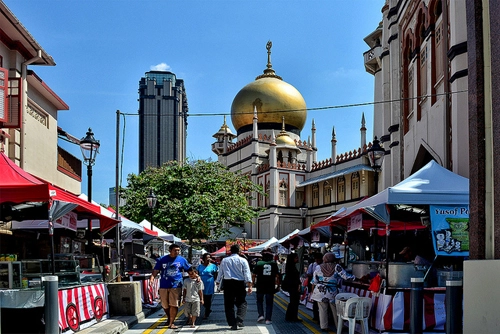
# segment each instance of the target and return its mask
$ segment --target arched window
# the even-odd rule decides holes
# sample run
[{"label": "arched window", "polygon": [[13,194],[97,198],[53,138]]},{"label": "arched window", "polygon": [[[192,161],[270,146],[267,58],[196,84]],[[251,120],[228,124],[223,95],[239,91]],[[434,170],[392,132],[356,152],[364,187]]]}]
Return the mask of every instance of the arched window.
[{"label": "arched window", "polygon": [[[258,201],[258,207],[262,207],[264,202],[264,194],[260,193],[259,192]],[[262,183],[258,184],[263,188],[263,184]]]},{"label": "arched window", "polygon": [[431,15],[431,20],[433,21],[434,29],[434,33],[432,43],[432,50],[431,54],[432,58],[432,62],[430,64],[433,68],[432,67],[431,92],[431,104],[434,104],[437,100],[436,91],[436,87],[437,83],[441,81],[443,77],[444,73],[444,68],[443,64],[445,63],[444,48],[443,50],[444,45],[443,40],[445,38],[446,34],[443,27],[442,20],[442,4],[441,0],[435,1],[434,9]]},{"label": "arched window", "polygon": [[288,206],[288,187],[287,183],[285,179],[282,179],[279,184],[279,206]]},{"label": "arched window", "polygon": [[265,192],[267,195],[265,198],[265,206],[267,207],[269,206],[270,198],[270,181],[267,181],[265,188]]},{"label": "arched window", "polygon": [[312,185],[312,198],[313,206],[319,206],[319,185],[316,183]]},{"label": "arched window", "polygon": [[278,151],[277,161],[281,162],[282,164],[283,162],[283,154],[281,150]]},{"label": "arched window", "polygon": [[288,154],[288,161],[289,163],[293,163],[294,161],[293,155],[291,151],[289,151]]},{"label": "arched window", "polygon": [[342,202],[345,201],[345,180],[344,176],[340,176],[337,180],[337,196],[338,202]]},{"label": "arched window", "polygon": [[330,204],[331,202],[331,186],[329,182],[327,181],[325,181],[323,185],[323,204]]},{"label": "arched window", "polygon": [[359,172],[356,172],[352,174],[351,179],[351,188],[352,186],[351,193],[351,198],[354,199],[359,198],[360,196],[360,179]]}]

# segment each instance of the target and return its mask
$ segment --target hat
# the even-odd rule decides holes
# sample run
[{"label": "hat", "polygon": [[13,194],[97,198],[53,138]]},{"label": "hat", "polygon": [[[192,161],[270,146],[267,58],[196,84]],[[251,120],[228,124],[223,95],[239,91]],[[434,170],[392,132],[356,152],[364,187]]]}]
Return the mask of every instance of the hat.
[{"label": "hat", "polygon": [[399,252],[400,255],[404,255],[409,252],[411,251],[410,247],[407,246],[403,248],[402,251]]}]

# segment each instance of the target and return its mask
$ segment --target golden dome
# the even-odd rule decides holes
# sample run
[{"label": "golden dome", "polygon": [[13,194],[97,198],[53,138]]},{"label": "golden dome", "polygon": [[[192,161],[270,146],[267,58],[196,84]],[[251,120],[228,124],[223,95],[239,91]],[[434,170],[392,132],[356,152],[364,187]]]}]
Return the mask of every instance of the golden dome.
[{"label": "golden dome", "polygon": [[296,143],[295,142],[290,136],[286,135],[281,135],[283,136],[277,136],[276,140],[276,144],[279,146],[283,145],[286,146],[296,147]]},{"label": "golden dome", "polygon": [[250,130],[252,125],[255,106],[257,109],[257,116],[260,129],[280,129],[283,115],[286,119],[286,126],[287,130],[299,134],[303,128],[307,117],[306,104],[304,99],[300,93],[296,88],[282,80],[275,72],[272,68],[270,57],[271,42],[268,42],[267,48],[268,52],[268,62],[266,70],[252,82],[241,89],[234,98],[231,109],[231,118],[233,125],[238,132],[243,131]]}]

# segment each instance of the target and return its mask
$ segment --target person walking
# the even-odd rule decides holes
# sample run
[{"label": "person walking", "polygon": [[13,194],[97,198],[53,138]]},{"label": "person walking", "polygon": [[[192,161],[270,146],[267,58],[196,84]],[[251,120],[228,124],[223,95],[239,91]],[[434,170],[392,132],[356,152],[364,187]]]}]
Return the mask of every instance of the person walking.
[{"label": "person walking", "polygon": [[[231,328],[231,330],[237,330],[243,327],[247,309],[245,285],[246,283],[248,286],[248,294],[252,294],[252,281],[250,269],[248,261],[239,255],[240,250],[238,245],[232,245],[230,248],[231,255],[223,259],[220,264],[219,273],[216,283],[219,287],[222,281],[224,296],[224,306],[227,323]],[[236,316],[234,308],[236,305]]]},{"label": "person walking", "polygon": [[214,293],[215,285],[215,280],[218,274],[218,266],[211,262],[211,257],[210,253],[205,253],[202,257],[202,262],[197,268],[202,281],[204,285],[203,297],[204,301],[204,319],[207,319],[212,312],[211,307]]},{"label": "person walking", "polygon": [[177,314],[181,297],[182,289],[182,271],[187,271],[190,267],[190,266],[186,259],[180,255],[180,246],[172,243],[169,247],[169,254],[160,257],[157,261],[150,277],[150,284],[153,284],[155,278],[160,272],[160,285],[159,292],[162,306],[166,314],[168,325],[170,329],[175,329],[179,328],[173,323]]},{"label": "person walking", "polygon": [[[312,294],[312,284],[313,274],[317,266],[319,266],[323,261],[323,256],[320,252],[315,252],[312,256],[312,260],[313,260],[309,265],[306,273],[307,275],[308,280],[308,284],[309,300]],[[315,321],[319,321],[319,310],[318,305],[316,301],[312,300],[313,308],[313,320]]]},{"label": "person walking", "polygon": [[282,285],[286,290],[289,294],[289,303],[286,311],[285,320],[289,322],[302,322],[302,319],[298,318],[298,312],[300,300],[300,289],[301,285],[300,274],[297,268],[297,264],[299,261],[299,257],[297,253],[291,253],[287,256],[286,263],[285,277],[283,281]]},{"label": "person walking", "polygon": [[[256,288],[256,296],[258,315],[257,323],[265,320],[266,325],[272,324],[272,316],[274,300],[274,294],[280,289],[280,275],[278,265],[274,260],[274,256],[270,249],[266,249],[262,251],[262,260],[257,262],[253,272],[252,278],[253,284]],[[264,299],[265,301],[265,314],[264,311]]]},{"label": "person walking", "polygon": [[354,275],[349,274],[337,263],[337,259],[334,253],[328,252],[323,257],[323,263],[317,266],[313,274],[312,284],[313,288],[311,299],[318,303],[319,313],[319,323],[322,331],[328,331],[329,309],[332,310],[335,327],[338,328],[337,319],[337,313],[335,303],[335,297],[339,290],[341,279],[354,279]]},{"label": "person walking", "polygon": [[196,318],[200,316],[201,305],[204,304],[204,298],[203,293],[204,287],[203,283],[199,278],[197,269],[191,266],[187,271],[189,277],[184,280],[182,299],[182,303],[185,304],[184,312],[188,319],[187,323],[191,328],[195,328]]}]

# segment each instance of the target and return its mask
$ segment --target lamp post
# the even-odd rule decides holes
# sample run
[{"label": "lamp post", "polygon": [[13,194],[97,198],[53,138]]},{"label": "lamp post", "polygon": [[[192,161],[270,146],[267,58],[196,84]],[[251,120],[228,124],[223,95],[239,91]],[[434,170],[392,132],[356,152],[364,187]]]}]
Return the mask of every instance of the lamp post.
[{"label": "lamp post", "polygon": [[[92,167],[95,163],[96,156],[99,152],[100,142],[94,138],[94,134],[90,127],[87,132],[85,137],[80,140],[80,146],[83,157],[83,162],[87,167],[88,188],[87,191],[88,201],[91,202],[92,200]],[[91,223],[91,219],[88,219],[87,233],[87,237],[88,243],[87,249],[91,251],[92,241],[92,234],[91,232],[92,228]]]},{"label": "lamp post", "polygon": [[150,218],[151,230],[153,230],[153,211],[155,207],[157,202],[157,198],[152,189],[151,187],[148,197],[147,195],[147,203],[150,210]]},{"label": "lamp post", "polygon": [[245,229],[246,228],[244,228],[241,234],[242,235],[244,240],[243,241],[243,252],[245,252],[246,248],[246,241],[247,233]]},{"label": "lamp post", "polygon": [[304,201],[301,206],[300,208],[299,206],[300,215],[302,219],[302,229],[305,229],[306,227],[306,217],[308,210],[308,206],[307,206],[305,201]]},{"label": "lamp post", "polygon": [[[367,154],[370,164],[374,171],[374,194],[377,194],[378,192],[379,175],[385,154],[385,150],[380,146],[380,142],[375,135],[371,148],[367,150]],[[377,232],[373,234],[373,258],[377,258],[377,248],[378,222],[379,221],[375,220],[375,232]],[[388,238],[386,233],[386,258],[388,258],[387,239]]]}]

